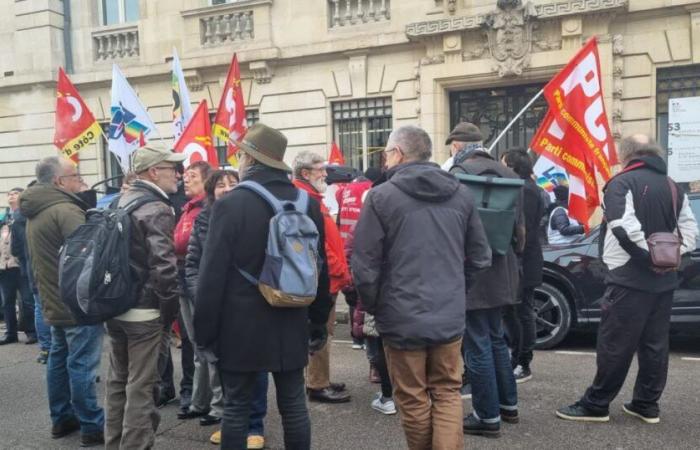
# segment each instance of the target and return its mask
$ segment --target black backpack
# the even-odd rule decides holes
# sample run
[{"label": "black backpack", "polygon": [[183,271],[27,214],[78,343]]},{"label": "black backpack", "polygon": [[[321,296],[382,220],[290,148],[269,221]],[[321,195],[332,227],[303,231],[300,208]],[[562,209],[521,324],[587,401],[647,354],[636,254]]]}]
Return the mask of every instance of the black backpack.
[{"label": "black backpack", "polygon": [[129,262],[131,212],[148,203],[161,200],[154,196],[146,195],[122,207],[114,209],[90,209],[87,213],[86,222],[67,237],[59,252],[59,291],[63,302],[70,310],[76,321],[82,325],[97,324],[124,313],[136,305],[138,281],[132,273]]}]

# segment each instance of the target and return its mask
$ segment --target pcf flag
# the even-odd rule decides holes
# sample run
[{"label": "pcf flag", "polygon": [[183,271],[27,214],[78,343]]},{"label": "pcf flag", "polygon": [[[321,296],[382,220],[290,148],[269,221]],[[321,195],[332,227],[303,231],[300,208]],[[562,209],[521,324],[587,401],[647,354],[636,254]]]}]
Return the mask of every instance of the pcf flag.
[{"label": "pcf flag", "polygon": [[140,146],[141,136],[147,141],[151,134],[156,131],[156,127],[135,93],[118,67],[114,63],[111,96],[111,120],[108,135],[109,150],[117,157],[125,174],[129,169],[129,155]]},{"label": "pcf flag", "polygon": [[592,37],[575,56],[544,88],[544,94],[549,106],[549,110],[531,144],[532,149],[564,167],[569,176],[569,186],[570,190],[569,209],[570,215],[581,223],[588,229],[589,218],[599,203],[598,188],[595,173],[599,173],[604,180],[608,180],[612,175],[611,166],[617,163],[613,139],[610,131],[603,101],[600,66],[597,48],[596,39]]},{"label": "pcf flag", "polygon": [[173,48],[172,74],[173,118],[173,127],[174,139],[176,142],[183,132],[189,121],[192,116],[192,112],[189,94],[182,69],[178,55],[175,48]]},{"label": "pcf flag", "polygon": [[55,121],[54,143],[61,151],[65,157],[70,158],[89,144],[101,133],[101,128],[83,100],[64,72],[63,68],[59,68],[58,76]]},{"label": "pcf flag", "polygon": [[174,146],[174,152],[183,153],[188,157],[183,163],[185,168],[197,161],[207,161],[213,168],[218,168],[219,164],[216,150],[212,142],[212,133],[206,100],[202,100],[181,136]]},{"label": "pcf flag", "polygon": [[334,165],[345,165],[344,157],[341,151],[336,143],[332,142],[331,150],[329,158],[329,164]]},{"label": "pcf flag", "polygon": [[247,130],[246,115],[240,76],[240,70],[236,54],[234,54],[228,73],[213,125],[213,133],[222,140],[229,142],[228,143],[227,159],[236,167],[236,157],[237,149],[234,142],[240,140]]}]

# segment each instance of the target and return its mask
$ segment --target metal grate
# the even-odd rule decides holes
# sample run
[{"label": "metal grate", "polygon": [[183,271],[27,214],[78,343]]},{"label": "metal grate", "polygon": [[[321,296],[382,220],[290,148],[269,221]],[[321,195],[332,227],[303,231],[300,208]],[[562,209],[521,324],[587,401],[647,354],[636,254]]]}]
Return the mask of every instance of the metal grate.
[{"label": "metal grate", "polygon": [[348,101],[336,102],[332,104],[332,110],[334,125],[334,136],[343,154],[347,165],[363,170],[369,167],[382,167],[382,152],[392,128],[392,102],[390,97],[382,97]]},{"label": "metal grate", "polygon": [[[542,84],[454,92],[450,93],[450,125],[451,129],[459,123],[464,121],[473,123],[479,126],[484,136],[484,145],[488,146],[512,119],[544,85]],[[528,147],[547,110],[547,104],[544,98],[540,97],[513,126],[500,141],[495,149],[495,156],[499,155],[508,149],[514,147]]]}]

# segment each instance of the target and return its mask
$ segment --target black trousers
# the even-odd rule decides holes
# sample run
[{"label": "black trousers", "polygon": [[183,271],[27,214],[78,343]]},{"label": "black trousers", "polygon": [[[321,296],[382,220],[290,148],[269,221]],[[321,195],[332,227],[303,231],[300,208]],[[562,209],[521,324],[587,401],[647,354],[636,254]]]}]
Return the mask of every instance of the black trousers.
[{"label": "black trousers", "polygon": [[659,414],[658,401],[664,389],[667,380],[669,349],[669,331],[673,291],[658,293],[651,293],[614,285],[610,285],[607,289],[602,303],[602,317],[597,340],[597,372],[593,383],[586,391],[580,402],[585,407],[598,412],[607,412],[611,401],[616,397],[623,385],[636,351],[639,368],[635,384],[632,402],[637,407],[651,414]]},{"label": "black trousers", "polygon": [[384,398],[393,398],[393,388],[390,379],[384,351],[383,341],[381,337],[366,337],[365,340],[368,346],[372,346],[374,351],[371,360],[370,358],[370,363],[374,365],[380,377],[381,385],[381,393]]},{"label": "black trousers", "polygon": [[[224,413],[222,425],[222,434],[221,449],[243,450],[247,449],[247,440],[251,407],[256,384],[259,372],[234,372],[220,371],[224,396]],[[277,406],[281,416],[284,433],[285,450],[310,450],[311,428],[305,395],[305,386],[303,369],[272,373],[276,389]]]},{"label": "black trousers", "polygon": [[[2,296],[2,304],[3,314],[6,325],[6,331],[5,335],[9,337],[17,337],[18,330],[24,331],[28,337],[35,336],[34,306],[34,297],[29,285],[27,276],[21,273],[20,269],[15,267],[0,271],[0,292]],[[17,295],[18,290],[20,295],[20,316],[21,320],[18,326],[16,311]]]},{"label": "black trousers", "polygon": [[533,305],[534,293],[534,287],[526,287],[521,289],[521,302],[515,305],[505,307],[503,316],[508,342],[511,349],[511,360],[514,369],[518,364],[528,369],[533,358],[533,352],[536,340],[536,316]]}]

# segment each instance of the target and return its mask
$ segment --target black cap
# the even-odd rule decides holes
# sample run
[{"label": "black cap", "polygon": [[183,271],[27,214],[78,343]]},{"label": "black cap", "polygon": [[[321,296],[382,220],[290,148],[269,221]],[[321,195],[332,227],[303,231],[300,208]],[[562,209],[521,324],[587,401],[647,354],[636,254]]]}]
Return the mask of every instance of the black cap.
[{"label": "black cap", "polygon": [[479,128],[474,124],[467,122],[461,122],[455,126],[449,135],[445,143],[447,145],[454,141],[465,142],[476,142],[483,141],[483,136]]}]

